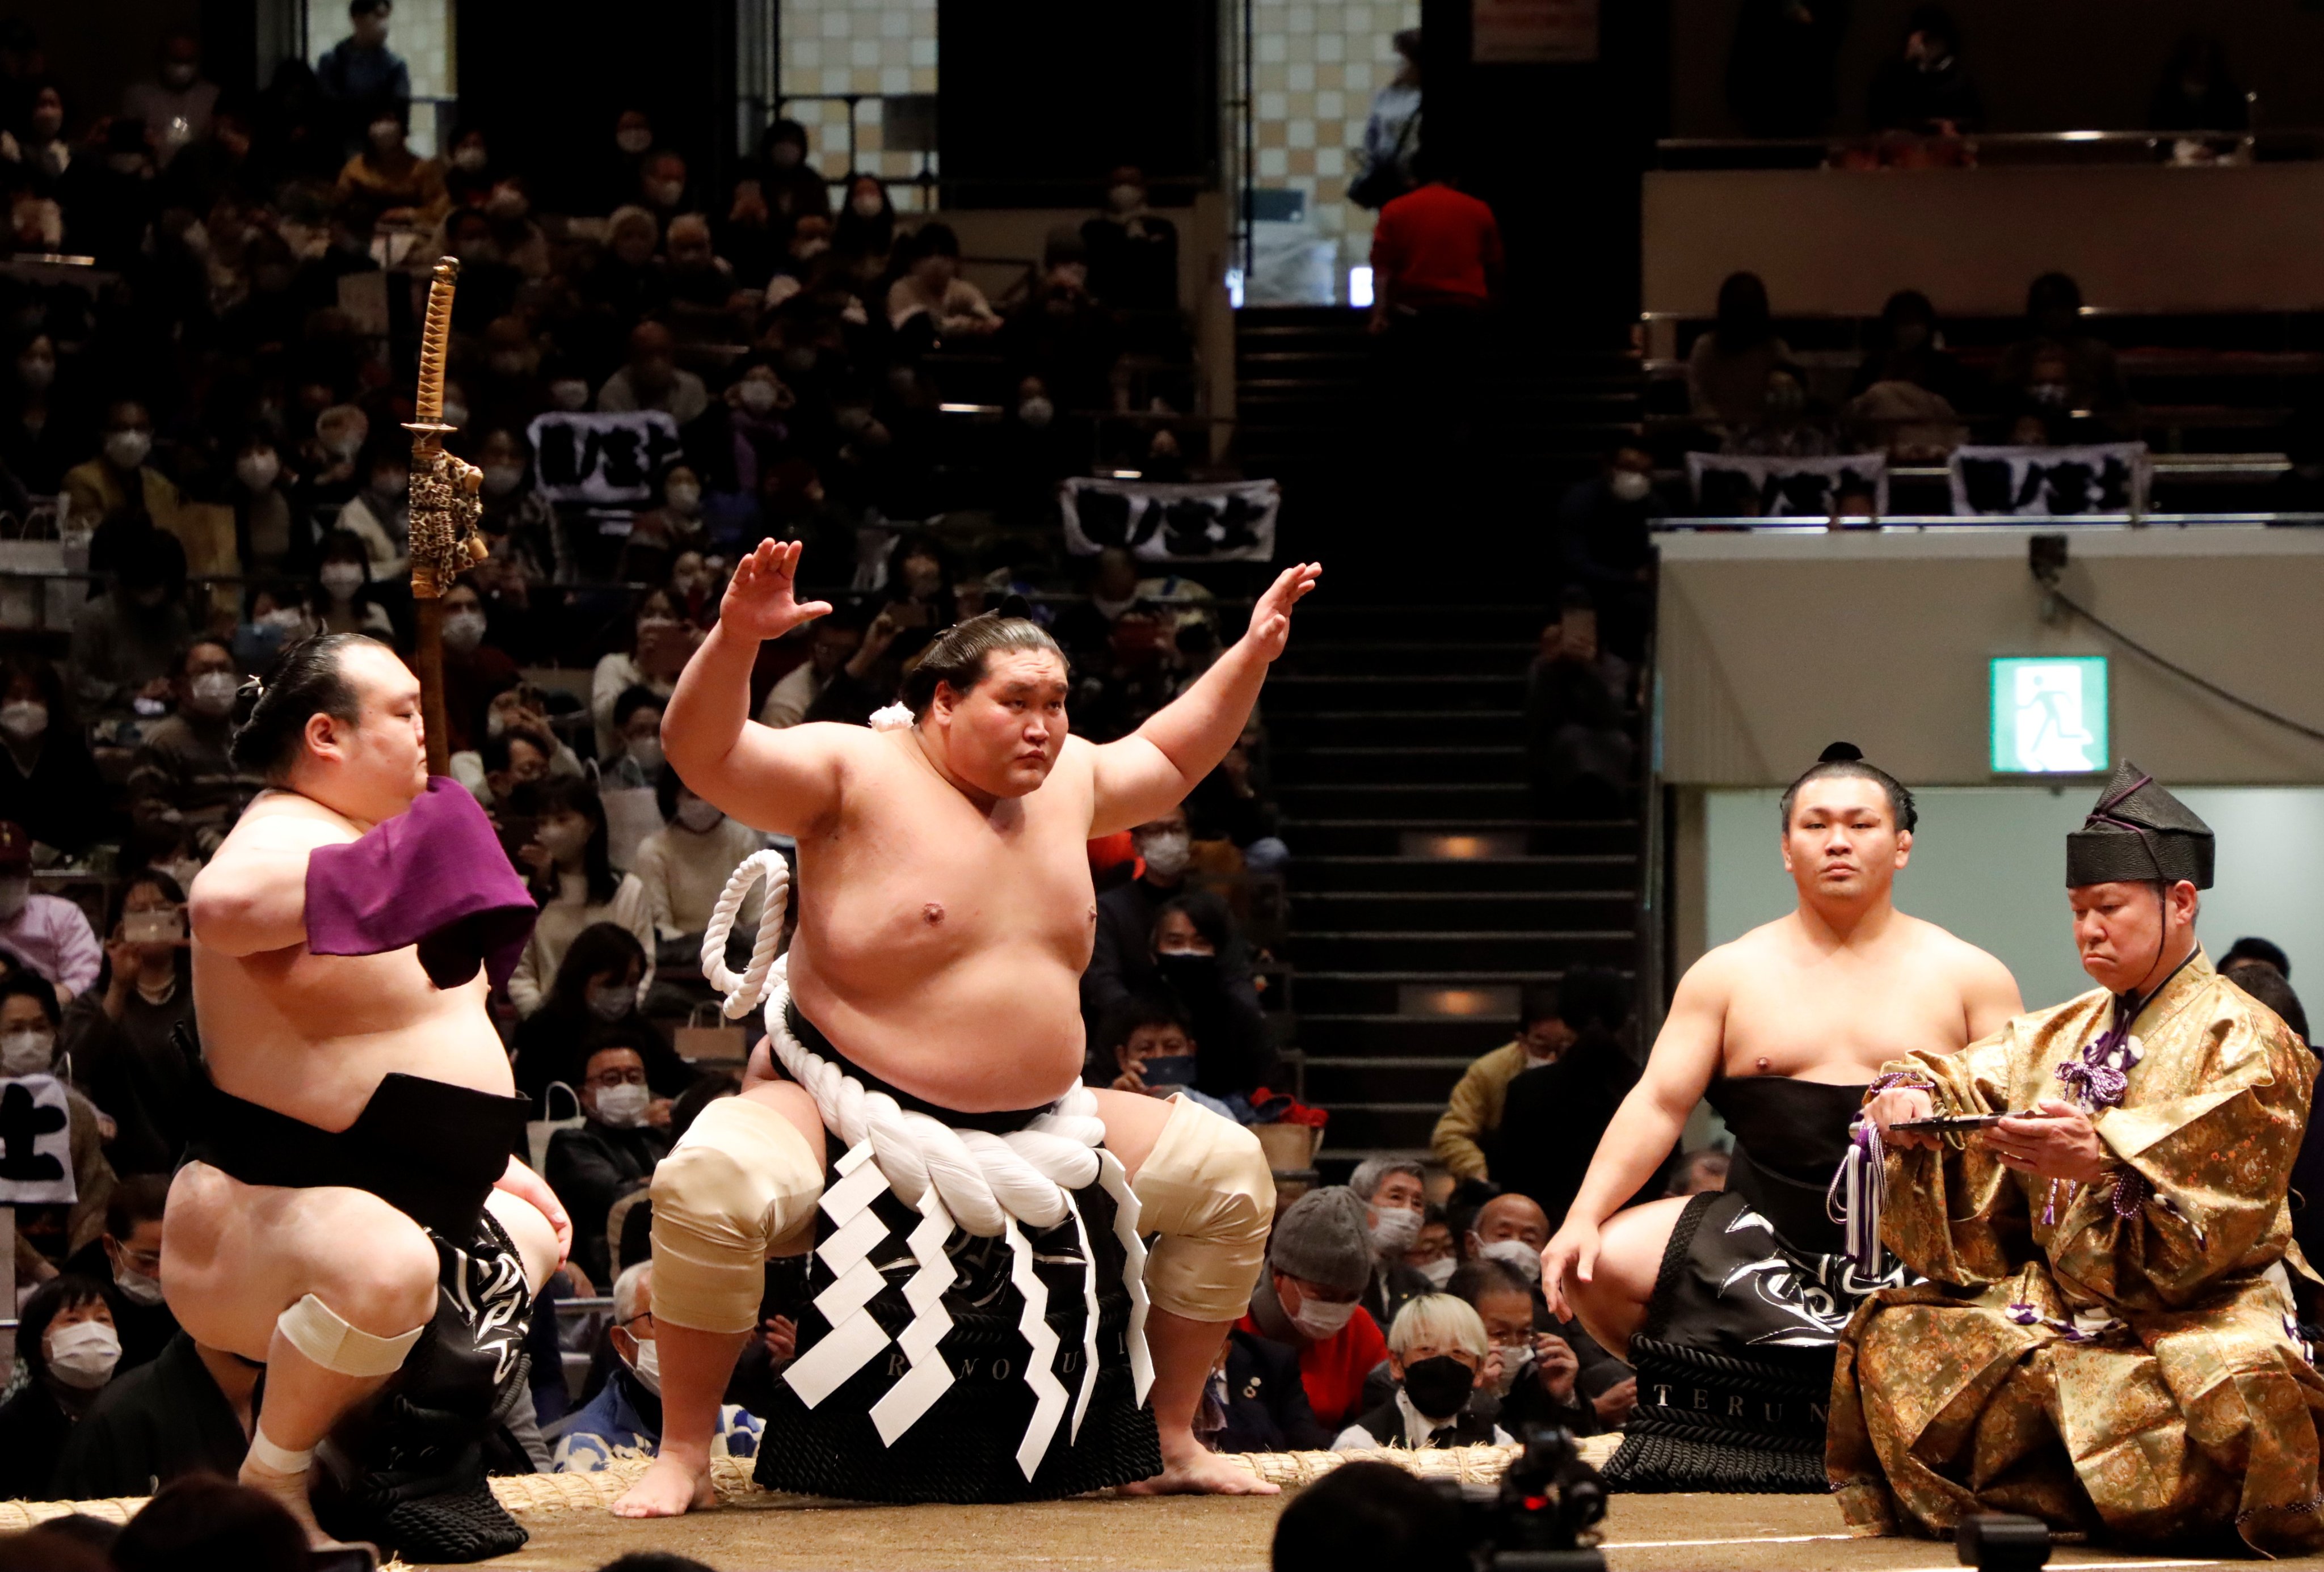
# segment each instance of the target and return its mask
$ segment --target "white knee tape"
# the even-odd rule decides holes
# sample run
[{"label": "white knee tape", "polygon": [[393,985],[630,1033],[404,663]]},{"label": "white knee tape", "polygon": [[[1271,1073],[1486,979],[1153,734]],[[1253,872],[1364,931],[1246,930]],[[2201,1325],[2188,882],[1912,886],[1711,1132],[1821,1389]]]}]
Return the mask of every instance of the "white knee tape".
[{"label": "white knee tape", "polygon": [[805,1242],[798,1236],[811,1227],[824,1178],[821,1158],[781,1114],[752,1099],[735,1097],[715,1100],[699,1115],[678,1146],[658,1164],[650,1182],[653,1310],[658,1319],[698,1331],[735,1332],[754,1328],[764,1289],[765,1262],[779,1246]]},{"label": "white knee tape", "polygon": [[279,1317],[277,1328],[303,1356],[326,1369],[355,1377],[385,1376],[400,1369],[413,1345],[426,1329],[426,1324],[393,1337],[383,1338],[355,1328],[309,1292]]},{"label": "white knee tape", "polygon": [[310,1467],[314,1448],[293,1450],[281,1447],[265,1435],[263,1420],[254,1430],[247,1454],[250,1459],[274,1472],[284,1475],[294,1475],[305,1472]]},{"label": "white knee tape", "polygon": [[1244,1313],[1262,1264],[1274,1215],[1274,1190],[1269,1165],[1254,1135],[1182,1097],[1174,1100],[1171,1116],[1136,1177],[1134,1190],[1140,1204],[1139,1228],[1161,1234],[1148,1255],[1145,1282],[1153,1307],[1204,1323],[1232,1320]]}]

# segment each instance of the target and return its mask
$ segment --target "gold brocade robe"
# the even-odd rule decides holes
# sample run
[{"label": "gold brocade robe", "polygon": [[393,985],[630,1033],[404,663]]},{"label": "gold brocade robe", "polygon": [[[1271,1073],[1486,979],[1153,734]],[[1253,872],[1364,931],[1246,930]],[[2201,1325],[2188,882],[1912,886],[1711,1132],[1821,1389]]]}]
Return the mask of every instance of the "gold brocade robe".
[{"label": "gold brocade robe", "polygon": [[[2283,1264],[2292,1236],[2286,1189],[2309,1110],[2315,1061],[2277,1016],[2221,978],[2200,951],[2132,1024],[2141,1052],[2121,1105],[2094,1116],[2109,1166],[2094,1184],[2058,1187],[2054,1221],[2043,1221],[2051,1183],[2005,1169],[1980,1143],[1888,1154],[1882,1239],[1928,1282],[1879,1292],[1860,1306],[1838,1346],[1827,1465],[1848,1520],[1864,1531],[1950,1533],[1962,1516],[1980,1511],[2022,1512],[2142,1546],[2218,1539],[2230,1527],[2264,1552],[2309,1552],[2324,1547],[2316,1412],[2324,1407],[2324,1384],[2295,1335]],[[2101,989],[2017,1019],[1956,1055],[1917,1054],[1883,1068],[1926,1075],[1941,1113],[2004,1112],[2068,1096],[2054,1071],[2112,1025],[2114,997]]]}]

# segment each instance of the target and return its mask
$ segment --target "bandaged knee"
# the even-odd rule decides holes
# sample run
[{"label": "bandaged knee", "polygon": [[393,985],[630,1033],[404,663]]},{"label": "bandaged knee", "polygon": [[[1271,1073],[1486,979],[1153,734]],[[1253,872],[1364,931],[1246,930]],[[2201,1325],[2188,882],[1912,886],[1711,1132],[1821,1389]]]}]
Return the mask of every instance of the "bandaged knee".
[{"label": "bandaged knee", "polygon": [[768,1256],[805,1242],[823,1186],[823,1161],[786,1117],[762,1103],[740,1096],[715,1100],[701,1113],[679,1144],[657,1166],[651,1182],[652,1310],[657,1319],[698,1331],[746,1332],[758,1326]]},{"label": "bandaged knee", "polygon": [[338,1374],[357,1377],[375,1377],[392,1374],[401,1368],[408,1354],[427,1328],[427,1322],[404,1333],[382,1338],[352,1326],[310,1292],[281,1314],[276,1326],[290,1345],[316,1365]]},{"label": "bandaged knee", "polygon": [[1271,1169],[1256,1137],[1242,1127],[1181,1097],[1133,1184],[1140,1208],[1139,1231],[1161,1235],[1148,1255],[1145,1280],[1149,1302],[1156,1308],[1205,1323],[1231,1320],[1245,1313],[1263,1261],[1275,1209]]}]

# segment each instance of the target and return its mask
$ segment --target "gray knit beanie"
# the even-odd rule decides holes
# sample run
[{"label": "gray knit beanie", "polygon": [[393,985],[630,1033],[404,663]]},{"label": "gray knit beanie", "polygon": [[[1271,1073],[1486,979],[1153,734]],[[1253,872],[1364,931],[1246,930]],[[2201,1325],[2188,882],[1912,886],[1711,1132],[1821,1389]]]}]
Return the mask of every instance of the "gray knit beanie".
[{"label": "gray knit beanie", "polygon": [[1328,1186],[1312,1191],[1293,1203],[1277,1219],[1269,1245],[1269,1260],[1272,1269],[1323,1287],[1351,1292],[1360,1292],[1369,1284],[1375,1262],[1368,1231],[1366,1202],[1343,1186]]}]

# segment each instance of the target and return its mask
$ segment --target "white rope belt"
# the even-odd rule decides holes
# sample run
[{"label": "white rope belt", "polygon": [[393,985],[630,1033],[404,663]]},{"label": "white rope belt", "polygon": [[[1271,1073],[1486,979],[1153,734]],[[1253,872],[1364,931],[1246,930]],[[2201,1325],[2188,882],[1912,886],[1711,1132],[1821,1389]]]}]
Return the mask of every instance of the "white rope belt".
[{"label": "white rope belt", "polygon": [[[954,1128],[872,1089],[800,1042],[788,1025],[787,957],[777,958],[789,891],[788,864],[778,851],[762,850],[738,866],[720,896],[703,941],[702,970],[733,1019],[760,1007],[775,1056],[815,1100],[823,1121],[848,1147],[820,1204],[835,1229],[816,1250],[836,1279],[814,1301],[833,1331],[788,1367],[784,1378],[811,1411],[893,1341],[908,1356],[909,1369],[870,1411],[884,1445],[892,1446],[956,1380],[936,1349],[953,1324],[941,1301],[956,1276],[945,1246],[954,1229],[1006,1240],[1013,1256],[1011,1278],[1024,1302],[1019,1329],[1033,1350],[1023,1377],[1038,1401],[1017,1458],[1030,1481],[1065,1415],[1069,1395],[1054,1371],[1058,1340],[1047,1324],[1047,1295],[1019,1222],[1043,1231],[1073,1220],[1084,1264],[1084,1329],[1078,1393],[1073,1396],[1069,1438],[1076,1439],[1093,1393],[1097,1367],[1098,1298],[1094,1252],[1073,1191],[1099,1182],[1112,1200],[1131,1308],[1127,1341],[1137,1402],[1145,1402],[1153,1376],[1145,1336],[1144,1247],[1138,1235],[1139,1204],[1120,1161],[1101,1146],[1105,1133],[1093,1092],[1078,1083],[1023,1129],[1003,1135]],[[886,1281],[869,1255],[890,1236],[870,1203],[890,1190],[923,1218],[907,1238],[918,1267],[903,1290],[915,1319],[892,1340],[869,1310]],[[726,943],[743,898],[761,876],[769,883],[752,960],[739,979],[725,964]]]}]

